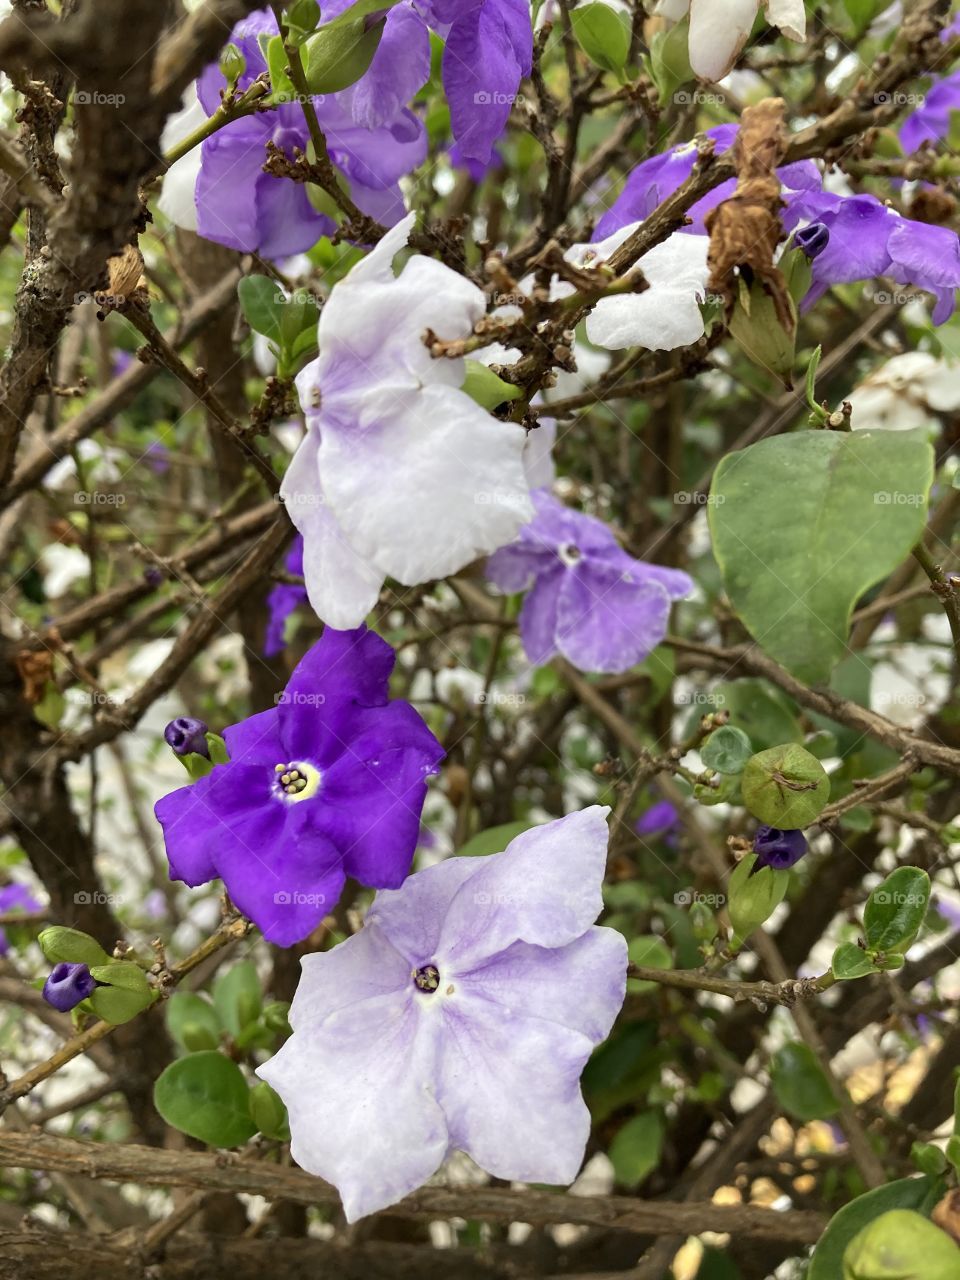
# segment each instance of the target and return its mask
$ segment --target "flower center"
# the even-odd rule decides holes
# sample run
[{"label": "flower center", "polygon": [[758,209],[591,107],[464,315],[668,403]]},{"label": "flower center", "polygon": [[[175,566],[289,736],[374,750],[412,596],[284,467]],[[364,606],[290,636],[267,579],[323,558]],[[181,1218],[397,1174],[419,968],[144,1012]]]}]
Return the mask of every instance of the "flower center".
[{"label": "flower center", "polygon": [[307,762],[292,762],[287,764],[275,764],[276,788],[280,798],[290,802],[305,800],[313,797],[318,791],[321,780],[321,772]]},{"label": "flower center", "polygon": [[577,545],[573,543],[564,543],[558,549],[558,555],[562,562],[569,567],[576,565],[582,557],[582,553]]},{"label": "flower center", "polygon": [[436,965],[428,964],[415,970],[413,974],[413,980],[416,987],[422,992],[431,994],[439,988],[440,982],[440,975]]}]

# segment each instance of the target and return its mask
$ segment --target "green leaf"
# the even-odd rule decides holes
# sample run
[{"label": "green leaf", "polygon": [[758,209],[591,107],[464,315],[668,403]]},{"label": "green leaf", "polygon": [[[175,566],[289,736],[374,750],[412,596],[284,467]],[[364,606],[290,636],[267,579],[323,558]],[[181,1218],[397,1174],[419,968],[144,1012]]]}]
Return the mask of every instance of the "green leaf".
[{"label": "green leaf", "polygon": [[763,823],[781,829],[799,829],[810,825],[825,807],[830,793],[829,778],[819,761],[801,746],[791,743],[769,749],[751,757],[744,768],[741,783],[743,801],[749,811]]},{"label": "green leaf", "polygon": [[466,359],[466,375],[462,390],[483,408],[492,411],[503,403],[517,399],[521,394],[520,388],[503,380],[487,366],[476,360]]},{"label": "green leaf", "polygon": [[631,22],[627,12],[599,0],[574,8],[570,15],[574,35],[586,55],[599,67],[619,75],[625,68],[629,54],[631,39]]},{"label": "green leaf", "polygon": [[765,922],[784,898],[789,884],[789,872],[766,867],[751,875],[757,856],[754,852],[743,857],[731,874],[728,887],[728,910],[735,938],[738,944],[746,940],[755,929]]},{"label": "green leaf", "polygon": [[251,1023],[256,1021],[261,1011],[262,1001],[260,981],[254,963],[250,960],[244,960],[218,975],[213,986],[213,1001],[221,1023],[232,1036],[236,1037]]},{"label": "green leaf", "polygon": [[786,330],[780,320],[773,299],[757,280],[749,285],[742,275],[738,281],[737,301],[729,322],[730,333],[747,356],[755,365],[776,375],[788,385],[795,358],[796,336],[796,323],[791,331]]},{"label": "green leaf", "polygon": [[504,824],[490,828],[475,835],[457,852],[457,856],[482,856],[502,852],[513,839],[531,828],[529,820]]},{"label": "green leaf", "polygon": [[657,87],[660,106],[664,106],[672,99],[675,104],[680,106],[689,105],[693,95],[688,92],[676,92],[680,87],[694,79],[694,73],[690,65],[688,48],[689,38],[689,23],[685,20],[674,25],[667,30],[654,33],[649,45],[650,55],[645,61],[652,79]]},{"label": "green leaf", "polygon": [[831,966],[834,976],[839,980],[850,980],[857,979],[878,971],[876,966],[868,954],[854,943],[844,943],[837,947],[834,953]]},{"label": "green leaf", "polygon": [[933,451],[922,431],[812,430],[767,439],[723,458],[715,472],[708,513],[714,551],[731,604],[757,642],[774,658],[807,683],[824,683],[845,651],[852,607],[864,592],[887,576],[904,559],[922,532],[933,471]]},{"label": "green leaf", "polygon": [[174,1040],[185,1049],[193,1051],[216,1048],[220,1041],[222,1029],[216,1010],[209,1000],[193,992],[175,992],[167,1002],[165,1011],[167,1027]]},{"label": "green leaf", "polygon": [[249,1089],[249,1102],[251,1117],[258,1130],[266,1136],[281,1141],[289,1141],[290,1131],[286,1109],[279,1095],[264,1081],[259,1081]]},{"label": "green leaf", "polygon": [[105,964],[90,967],[91,976],[98,981],[128,991],[139,993],[150,992],[151,990],[144,971],[132,961],[112,960]]},{"label": "green leaf", "polygon": [[721,773],[733,775],[741,773],[753,750],[749,737],[740,729],[734,726],[727,725],[714,730],[706,740],[701,749],[700,754],[704,765]]},{"label": "green leaf", "polygon": [[38,936],[38,941],[46,958],[53,963],[65,962],[72,963],[83,963],[89,966],[107,964],[111,959],[101,946],[89,934],[64,926],[51,926],[42,930]]},{"label": "green leaf", "polygon": [[257,1130],[250,1113],[249,1090],[240,1066],[216,1051],[204,1051],[180,1058],[165,1068],[154,1085],[154,1104],[165,1121],[180,1131],[215,1147],[235,1147],[248,1140]]},{"label": "green leaf", "polygon": [[241,310],[251,329],[279,344],[281,337],[281,316],[285,300],[283,292],[275,280],[263,275],[247,275],[239,281],[237,288]]},{"label": "green leaf", "polygon": [[661,1153],[664,1130],[663,1117],[659,1111],[649,1111],[633,1117],[617,1133],[611,1142],[608,1154],[618,1183],[630,1189],[635,1188],[656,1168]]},{"label": "green leaf", "polygon": [[780,1048],[774,1056],[771,1065],[771,1085],[779,1103],[790,1116],[801,1122],[828,1118],[839,1111],[839,1103],[827,1078],[811,1049],[803,1042],[790,1042]]},{"label": "green leaf", "polygon": [[781,691],[759,678],[751,677],[717,685],[710,694],[702,695],[710,702],[703,705],[728,711],[732,720],[748,735],[756,751],[788,742],[802,740],[803,732],[794,710]]},{"label": "green leaf", "polygon": [[843,1272],[843,1257],[848,1245],[865,1226],[890,1209],[907,1208],[927,1212],[942,1197],[945,1183],[923,1176],[898,1180],[865,1193],[844,1206],[830,1221],[815,1248],[806,1280],[841,1280]]},{"label": "green leaf", "polygon": [[814,350],[810,358],[807,370],[805,382],[806,400],[812,411],[817,412],[819,408],[815,399],[816,379],[822,356],[822,347],[818,345]]},{"label": "green leaf", "polygon": [[[631,963],[644,968],[669,969],[673,962],[671,951],[662,938],[656,935],[642,935],[632,939],[628,946],[628,958]],[[657,984],[652,981],[637,979],[628,979],[627,988],[633,995],[656,988]]]},{"label": "green leaf", "polygon": [[960,1248],[950,1235],[920,1213],[909,1209],[893,1209],[875,1219],[861,1230],[849,1244],[843,1256],[843,1280],[956,1280],[960,1275]]},{"label": "green leaf", "polygon": [[366,19],[375,13],[383,13],[398,0],[359,0],[335,19],[322,25],[303,45],[306,83],[313,94],[330,94],[348,88],[363,76],[373,60],[382,37],[386,20],[386,15],[368,25]]},{"label": "green leaf", "polygon": [[914,867],[901,867],[894,871],[871,893],[864,910],[864,937],[869,951],[884,954],[892,953],[903,955],[915,939],[926,913],[930,895],[930,880],[926,872]]},{"label": "green leaf", "polygon": [[100,986],[95,989],[89,998],[91,1006],[96,1014],[105,1021],[118,1025],[131,1020],[151,1004],[155,997],[151,990],[134,991],[117,986]]},{"label": "green leaf", "polygon": [[208,748],[210,764],[224,764],[229,762],[229,754],[225,741],[222,736],[209,731],[205,736]]}]

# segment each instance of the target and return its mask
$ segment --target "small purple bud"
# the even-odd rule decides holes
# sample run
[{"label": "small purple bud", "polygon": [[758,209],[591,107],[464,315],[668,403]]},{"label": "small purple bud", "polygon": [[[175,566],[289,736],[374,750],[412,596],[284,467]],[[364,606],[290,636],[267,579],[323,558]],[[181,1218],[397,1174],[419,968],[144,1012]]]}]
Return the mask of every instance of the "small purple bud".
[{"label": "small purple bud", "polygon": [[56,1009],[62,1012],[69,1012],[83,1000],[91,995],[97,984],[86,964],[61,962],[55,965],[46,979],[42,992],[43,998]]},{"label": "small purple bud", "polygon": [[765,867],[776,869],[787,869],[793,866],[806,854],[808,847],[807,840],[801,830],[783,830],[761,824],[755,835],[753,848],[758,857],[751,875]]},{"label": "small purple bud", "polygon": [[155,566],[149,566],[144,570],[143,575],[144,579],[148,585],[155,588],[160,586],[164,580],[164,576],[161,570]]},{"label": "small purple bud", "polygon": [[166,742],[179,757],[194,753],[209,759],[209,749],[205,737],[209,727],[202,721],[196,718],[184,716],[174,719],[165,727],[164,736]]},{"label": "small purple bud", "polygon": [[830,239],[830,230],[823,222],[813,222],[795,233],[794,244],[811,260],[815,259],[826,249]]}]

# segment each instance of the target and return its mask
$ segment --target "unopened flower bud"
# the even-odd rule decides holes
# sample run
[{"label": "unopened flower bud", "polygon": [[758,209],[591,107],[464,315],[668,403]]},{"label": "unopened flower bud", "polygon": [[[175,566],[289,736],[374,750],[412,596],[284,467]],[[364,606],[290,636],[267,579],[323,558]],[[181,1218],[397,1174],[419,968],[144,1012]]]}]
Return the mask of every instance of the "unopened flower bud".
[{"label": "unopened flower bud", "polygon": [[61,962],[54,966],[46,980],[42,992],[43,998],[53,1007],[62,1012],[68,1012],[92,994],[97,985],[86,964]]},{"label": "unopened flower bud", "polygon": [[177,756],[183,756],[194,753],[209,758],[209,750],[206,738],[208,727],[204,722],[196,718],[184,716],[175,719],[168,724],[164,731],[164,739]]}]

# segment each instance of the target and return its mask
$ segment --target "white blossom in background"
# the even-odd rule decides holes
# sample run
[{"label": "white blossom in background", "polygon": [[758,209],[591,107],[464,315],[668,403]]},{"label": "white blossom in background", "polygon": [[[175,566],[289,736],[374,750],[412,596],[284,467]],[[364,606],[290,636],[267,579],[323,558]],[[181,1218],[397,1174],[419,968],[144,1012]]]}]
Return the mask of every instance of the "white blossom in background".
[{"label": "white blossom in background", "polygon": [[422,338],[428,328],[444,341],[467,337],[487,308],[483,291],[446,266],[422,255],[413,255],[398,275],[393,275],[393,258],[405,245],[416,219],[409,214],[332,290],[319,319],[319,356],[298,375],[297,385],[309,428],[285,476],[281,492],[293,522],[304,537],[304,578],[311,605],[325,622],[341,630],[358,626],[373,607],[387,575],[408,586],[447,576],[512,539],[533,514],[524,467],[525,432],[516,424],[498,421],[461,390],[466,372],[464,359],[433,358]]},{"label": "white blossom in background", "polygon": [[731,68],[745,45],[761,6],[769,24],[779,28],[785,36],[801,43],[806,37],[806,16],[803,0],[662,0],[656,12],[669,19],[680,22],[689,12],[690,26],[688,49],[691,67],[700,78],[713,81],[721,80]]},{"label": "white blossom in background", "polygon": [[847,398],[853,410],[851,425],[854,429],[878,428],[892,430],[907,430],[931,425],[939,414],[953,412],[960,408],[960,362],[940,358],[926,352],[908,352],[892,358],[872,372]]}]

